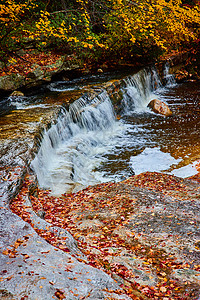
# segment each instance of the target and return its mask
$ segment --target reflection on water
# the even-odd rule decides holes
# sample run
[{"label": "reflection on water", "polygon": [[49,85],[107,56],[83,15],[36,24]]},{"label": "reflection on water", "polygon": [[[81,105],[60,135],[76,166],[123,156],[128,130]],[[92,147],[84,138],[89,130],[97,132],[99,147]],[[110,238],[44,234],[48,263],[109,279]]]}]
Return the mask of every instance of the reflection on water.
[{"label": "reflection on water", "polygon": [[131,165],[136,175],[147,171],[152,171],[152,170],[157,172],[162,171],[169,169],[172,165],[177,165],[180,161],[182,159],[176,159],[172,157],[169,153],[165,153],[161,151],[158,147],[153,147],[155,148],[145,148],[145,150],[140,154],[136,156],[132,156],[130,159]]},{"label": "reflection on water", "polygon": [[[173,112],[173,116],[167,118],[146,112],[147,113],[133,113],[128,115],[124,115],[122,119],[124,123],[128,124],[128,128],[123,145],[119,151],[115,148],[115,155],[118,158],[113,161],[113,155],[111,156],[112,162],[112,166],[109,162],[103,166],[109,174],[115,173],[116,170],[121,170],[121,173],[125,173],[124,170],[129,164],[137,174],[139,170],[143,171],[147,170],[152,171],[158,170],[159,158],[169,163],[168,167],[160,168],[160,171],[171,172],[184,177],[190,176],[193,170],[194,175],[196,171],[194,167],[188,168],[183,168],[193,162],[197,161],[200,157],[200,88],[198,83],[190,82],[179,85],[171,86],[168,88],[160,89],[154,93],[158,99],[165,101]],[[182,168],[182,171],[176,173],[172,170]],[[106,159],[110,160],[109,154]]]}]

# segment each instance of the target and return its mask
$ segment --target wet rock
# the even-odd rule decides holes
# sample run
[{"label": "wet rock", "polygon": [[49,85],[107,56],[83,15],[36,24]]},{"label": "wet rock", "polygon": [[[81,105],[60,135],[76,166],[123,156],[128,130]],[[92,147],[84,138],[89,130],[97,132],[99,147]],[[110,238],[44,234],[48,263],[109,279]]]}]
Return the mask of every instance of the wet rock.
[{"label": "wet rock", "polygon": [[0,90],[7,91],[11,91],[16,90],[19,88],[24,87],[28,88],[40,85],[46,82],[50,82],[52,80],[52,76],[62,72],[67,72],[75,70],[81,68],[81,62],[74,56],[61,56],[55,63],[46,65],[47,66],[41,66],[38,64],[33,64],[31,67],[29,71],[26,75],[14,74],[2,76],[0,78]]},{"label": "wet rock", "polygon": [[23,97],[24,95],[24,93],[20,91],[13,91],[10,96],[13,97]]},{"label": "wet rock", "polygon": [[165,116],[168,116],[172,115],[172,112],[167,105],[163,102],[157,99],[152,99],[154,100],[151,100],[149,104],[148,103],[148,107],[154,112]]},{"label": "wet rock", "polygon": [[65,56],[63,62],[62,66],[60,68],[61,71],[68,71],[80,69],[83,65],[83,64],[80,59],[79,60],[76,56],[72,55],[67,55],[69,56]]},{"label": "wet rock", "polygon": [[[6,115],[1,117],[1,127],[0,150],[1,155],[0,158],[0,205],[8,205],[9,201],[18,191],[21,185],[28,166],[31,159],[35,152],[37,152],[40,145],[40,140],[37,139],[44,129],[48,128],[52,121],[57,116],[59,109],[59,104],[55,107],[51,107],[50,109],[33,107],[28,110],[15,110]],[[37,187],[30,187],[30,194],[37,195]]]},{"label": "wet rock", "polygon": [[36,178],[35,181],[33,181],[28,187],[30,197],[31,196],[38,197],[38,187],[36,182]]},{"label": "wet rock", "polygon": [[43,78],[44,76],[44,72],[42,68],[40,68],[42,67],[36,64],[35,64],[31,66],[31,71],[27,74],[27,78],[36,79],[34,80],[39,80]]},{"label": "wet rock", "polygon": [[54,75],[62,71],[65,67],[64,63],[65,59],[65,57],[61,57],[61,58],[57,60],[54,64],[48,65],[44,68],[44,74],[43,79],[46,81],[51,81],[53,75]]},{"label": "wet rock", "polygon": [[110,97],[116,113],[119,114],[121,113],[122,109],[122,105],[123,93],[121,89],[123,86],[123,81],[118,80],[114,80],[109,86],[106,86],[106,89]]},{"label": "wet rock", "polygon": [[28,160],[29,150],[27,145],[22,142],[17,144],[11,143],[13,142],[4,143],[3,144],[1,140],[0,147],[0,151],[1,155],[0,162],[0,199],[0,205],[7,206],[11,197],[17,193],[22,183],[22,181],[26,172],[26,164]]},{"label": "wet rock", "polygon": [[19,74],[13,74],[11,75],[1,76],[0,79],[0,90],[9,91],[15,90],[19,88],[20,88],[25,85],[25,77]]}]

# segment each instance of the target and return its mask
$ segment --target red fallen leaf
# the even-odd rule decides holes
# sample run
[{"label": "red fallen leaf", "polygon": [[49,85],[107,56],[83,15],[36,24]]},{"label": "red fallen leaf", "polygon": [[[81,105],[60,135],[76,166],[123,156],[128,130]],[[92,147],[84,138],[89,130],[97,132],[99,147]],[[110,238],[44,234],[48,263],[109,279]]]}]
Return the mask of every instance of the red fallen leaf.
[{"label": "red fallen leaf", "polygon": [[[160,274],[163,267],[165,272],[171,269],[180,267],[172,261],[172,255],[168,255],[169,260],[163,253],[159,258],[159,253],[155,252],[152,247],[148,248],[153,249],[146,253],[150,256],[149,260],[145,257],[146,251],[145,253],[144,248],[140,245],[137,238],[134,238],[138,245],[131,246],[123,241],[118,234],[114,234],[111,240],[108,240],[109,238],[108,234],[101,231],[100,234],[104,234],[104,238],[100,240],[97,239],[95,243],[95,248],[103,250],[102,253],[97,256],[90,254],[89,245],[86,243],[77,242],[82,246],[82,248],[87,250],[88,259],[93,263],[95,267],[103,269],[109,273],[110,271],[123,276],[125,280],[129,280],[129,275],[131,278],[131,274],[123,265],[116,266],[116,269],[112,267],[110,263],[106,263],[105,258],[107,254],[106,251],[107,247],[123,246],[129,250],[134,252],[140,256],[140,258],[144,260],[144,265],[148,260],[151,264],[155,264],[155,268]],[[95,209],[96,206],[91,203],[90,202],[91,197],[87,197],[86,192],[79,192],[76,196],[68,195],[62,197],[67,197],[68,199],[62,199],[62,201],[66,201],[66,205],[67,209],[62,210],[61,214],[56,208],[62,205],[59,199],[44,196],[44,192],[40,191],[40,200],[44,210],[45,208],[45,198],[52,202],[51,209],[47,208],[48,212],[48,217],[50,217],[53,225],[59,221],[61,227],[70,230],[73,234],[77,234],[77,229],[73,222],[75,217],[78,220],[73,212],[74,208],[80,209],[80,212],[87,208],[88,209]],[[61,244],[63,244],[63,238],[54,237],[47,232],[44,235],[51,244],[57,247]],[[155,290],[151,290],[151,286],[147,292],[146,292],[152,300],[155,295],[159,297],[154,299],[160,299],[164,297],[160,288],[159,284]],[[111,221],[113,225],[112,230],[109,222],[105,220],[101,222],[105,224],[101,229],[107,227],[110,234],[120,223],[120,219],[113,221]],[[23,205],[23,200],[17,210],[23,216],[25,212],[21,213],[21,208],[26,209]],[[166,285],[167,292],[165,292],[165,299],[170,294],[169,285]],[[130,283],[134,290],[136,286],[141,291],[142,287],[136,284]],[[114,201],[113,199],[113,204],[116,208],[116,203],[120,206],[120,200]],[[82,232],[78,231],[82,235],[90,233],[83,230]],[[129,296],[133,299],[136,300],[135,296],[130,292]],[[125,284],[124,288],[125,294],[129,291]],[[178,294],[174,299],[180,300],[181,299]],[[85,216],[80,214],[79,217],[79,221]],[[43,233],[42,231],[38,233],[43,237]],[[103,205],[106,206],[106,201],[103,201]],[[123,202],[123,211],[126,207]],[[101,249],[102,245],[106,248],[105,249]],[[67,215],[71,213],[73,217]],[[94,188],[92,192],[96,192]],[[98,207],[102,207],[99,203]],[[165,273],[161,274],[165,277]],[[173,281],[170,282],[172,286]],[[32,200],[36,202],[36,199]],[[175,288],[178,285],[174,285]],[[96,216],[98,219],[98,214]],[[122,272],[120,273],[120,268]]]},{"label": "red fallen leaf", "polygon": [[70,266],[66,266],[65,269],[65,271],[72,272],[73,272],[72,269],[72,267]]},{"label": "red fallen leaf", "polygon": [[59,299],[65,299],[66,298],[63,291],[62,291],[58,289],[57,290],[55,293],[55,296]]}]

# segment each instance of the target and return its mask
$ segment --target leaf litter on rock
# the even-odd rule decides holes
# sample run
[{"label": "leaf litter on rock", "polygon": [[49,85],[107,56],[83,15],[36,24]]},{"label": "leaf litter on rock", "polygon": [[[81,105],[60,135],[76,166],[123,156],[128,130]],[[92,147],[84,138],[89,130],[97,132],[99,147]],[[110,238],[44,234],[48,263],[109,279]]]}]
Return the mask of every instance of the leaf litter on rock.
[{"label": "leaf litter on rock", "polygon": [[[36,213],[41,208],[45,213],[45,220],[52,224],[68,230],[77,240],[78,245],[81,250],[87,257],[91,265],[104,271],[113,277],[116,275],[123,279],[124,283],[121,286],[125,293],[133,299],[166,299],[196,299],[198,292],[198,286],[188,281],[184,284],[172,276],[174,270],[187,268],[192,266],[177,261],[175,255],[169,255],[161,248],[156,249],[157,244],[150,246],[144,243],[145,234],[135,233],[127,238],[115,233],[116,229],[120,230],[123,228],[128,229],[129,223],[128,219],[130,214],[137,214],[138,199],[132,197],[132,189],[139,188],[152,190],[160,194],[154,198],[162,201],[164,195],[170,196],[173,195],[173,201],[181,201],[184,196],[191,198],[191,192],[188,196],[188,188],[183,181],[170,175],[149,172],[133,177],[124,182],[123,185],[130,188],[123,193],[121,183],[106,183],[88,188],[75,194],[64,194],[59,198],[52,197],[49,192],[45,191],[39,190],[38,197],[29,196],[33,207]],[[124,250],[128,251],[130,256],[135,257],[142,262],[142,270],[147,272],[156,274],[157,282],[152,286],[144,286],[135,281],[135,273],[126,266],[110,262],[110,257],[116,257],[121,256]],[[11,209],[32,225],[31,216],[24,202],[24,195],[28,194],[27,186],[31,183],[28,176],[25,181],[24,186],[18,196],[12,200]],[[65,245],[63,237],[59,237],[51,233],[47,226],[45,231],[36,229],[38,234],[54,246],[66,252],[70,251]],[[97,227],[88,225],[90,227],[81,228],[77,225],[83,223],[88,220],[99,220],[101,225]],[[60,299],[64,299],[61,292],[58,290],[56,296]],[[93,251],[93,249],[101,250],[96,255]],[[170,219],[175,216],[170,214],[166,217]],[[110,253],[109,248],[115,248],[114,252]],[[66,271],[70,271],[70,267],[66,267]],[[194,225],[194,221],[190,221],[191,225]],[[194,268],[199,269],[196,263]],[[136,227],[141,223],[136,222]],[[154,217],[154,211],[151,216]]]}]

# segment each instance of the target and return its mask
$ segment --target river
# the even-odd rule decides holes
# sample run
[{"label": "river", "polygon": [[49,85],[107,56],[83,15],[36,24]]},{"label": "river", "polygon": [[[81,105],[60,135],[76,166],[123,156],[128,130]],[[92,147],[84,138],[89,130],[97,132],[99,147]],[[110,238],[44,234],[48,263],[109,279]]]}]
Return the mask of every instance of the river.
[{"label": "river", "polygon": [[[123,83],[120,91],[123,96],[120,106],[120,111],[115,112],[112,102],[106,90],[100,86],[100,82],[107,81],[110,77],[105,75],[87,78],[80,78],[76,80],[55,82],[48,85],[40,94],[20,99],[11,99],[9,106],[19,111],[34,107],[36,108],[47,107],[57,99],[61,99],[65,93],[80,91],[87,85],[100,90],[98,94],[91,102],[86,93],[67,107],[62,108],[57,121],[53,123],[50,129],[46,130],[43,134],[39,151],[32,162],[31,167],[37,175],[39,186],[44,189],[51,189],[54,195],[59,195],[66,192],[73,192],[89,185],[110,181],[120,181],[132,175],[147,171],[157,171],[176,175],[180,177],[188,177],[197,173],[195,165],[200,158],[200,119],[199,100],[200,88],[197,82],[188,82],[177,85],[166,67],[165,74],[165,85],[163,85],[155,69],[144,69],[133,75],[129,75],[122,79]],[[174,114],[169,117],[163,117],[152,112],[147,106],[151,99],[160,99],[168,105]]]}]

